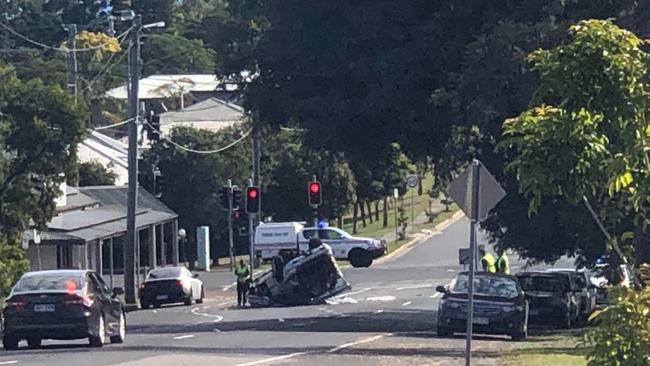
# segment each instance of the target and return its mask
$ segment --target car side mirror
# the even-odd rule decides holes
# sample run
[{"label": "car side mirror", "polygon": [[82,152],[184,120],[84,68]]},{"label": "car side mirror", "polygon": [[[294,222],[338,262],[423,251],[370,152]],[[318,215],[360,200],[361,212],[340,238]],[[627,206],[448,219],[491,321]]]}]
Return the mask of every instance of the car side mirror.
[{"label": "car side mirror", "polygon": [[198,275],[200,274],[196,273],[192,275],[192,278],[197,278],[200,276]]},{"label": "car side mirror", "polygon": [[436,291],[440,293],[447,293],[447,289],[443,286],[440,285],[436,287]]},{"label": "car side mirror", "polygon": [[119,287],[115,287],[112,292],[113,297],[116,297],[124,294],[125,292],[123,288]]}]

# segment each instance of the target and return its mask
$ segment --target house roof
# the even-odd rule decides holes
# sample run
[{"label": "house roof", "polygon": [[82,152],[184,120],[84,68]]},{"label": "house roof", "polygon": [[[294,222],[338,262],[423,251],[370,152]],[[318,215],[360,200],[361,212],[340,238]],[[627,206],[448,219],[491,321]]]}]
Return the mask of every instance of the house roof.
[{"label": "house roof", "polygon": [[[215,74],[177,74],[173,75],[154,75],[141,79],[139,85],[139,99],[143,100],[150,99],[159,99],[172,97],[191,92],[211,92],[217,90],[222,83]],[[123,100],[129,99],[126,84],[119,87],[113,88],[106,93],[107,97]]]},{"label": "house roof", "polygon": [[[40,233],[41,243],[63,243],[75,245],[80,245],[90,241],[122,235],[126,232],[128,186],[93,186],[93,187],[68,188],[68,205],[53,218],[47,225],[47,229]],[[136,227],[139,229],[172,220],[178,217],[177,214],[141,187],[138,188],[138,209],[136,213]],[[70,205],[70,196],[79,196],[74,199],[83,202],[93,202],[93,206],[80,206]],[[23,240],[34,241],[32,230],[27,230],[23,235]],[[77,207],[76,211],[73,207]]]},{"label": "house roof", "polygon": [[227,102],[218,98],[210,98],[195,104],[183,110],[168,112],[160,114],[161,128],[165,134],[172,128],[182,126],[217,131],[244,122],[246,118],[245,110],[241,106]]}]

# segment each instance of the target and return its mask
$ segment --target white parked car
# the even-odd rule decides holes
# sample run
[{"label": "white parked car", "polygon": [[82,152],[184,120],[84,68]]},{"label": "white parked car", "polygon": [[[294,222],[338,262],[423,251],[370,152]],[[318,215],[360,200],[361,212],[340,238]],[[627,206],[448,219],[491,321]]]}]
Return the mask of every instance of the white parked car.
[{"label": "white parked car", "polygon": [[372,238],[356,237],[338,228],[332,227],[305,227],[303,223],[295,222],[285,222],[281,223],[261,223],[256,230],[254,243],[256,254],[264,260],[270,260],[276,256],[287,256],[294,255],[298,250],[302,253],[307,252],[309,248],[309,239],[318,238],[332,248],[333,256],[337,259],[348,259],[353,267],[369,267],[376,258],[383,256],[386,252],[386,246],[384,241]]}]

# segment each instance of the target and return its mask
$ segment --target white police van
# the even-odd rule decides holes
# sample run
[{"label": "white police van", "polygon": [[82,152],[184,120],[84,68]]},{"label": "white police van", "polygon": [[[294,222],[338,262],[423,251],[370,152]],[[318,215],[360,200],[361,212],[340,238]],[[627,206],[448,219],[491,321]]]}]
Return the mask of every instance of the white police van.
[{"label": "white police van", "polygon": [[269,260],[278,255],[287,257],[294,255],[297,251],[304,252],[308,251],[308,244],[310,239],[317,238],[331,247],[335,259],[348,259],[353,267],[369,267],[375,259],[386,253],[386,246],[384,241],[372,238],[356,237],[338,228],[325,226],[319,227],[305,227],[305,222],[283,222],[281,223],[262,223],[256,228],[254,243],[256,255],[264,260]]}]

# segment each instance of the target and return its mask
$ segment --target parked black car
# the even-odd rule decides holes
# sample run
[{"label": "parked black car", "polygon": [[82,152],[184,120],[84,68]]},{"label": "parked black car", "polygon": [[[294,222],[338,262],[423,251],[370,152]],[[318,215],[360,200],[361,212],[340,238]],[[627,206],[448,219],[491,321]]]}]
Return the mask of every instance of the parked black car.
[{"label": "parked black car", "polygon": [[[480,272],[475,275],[475,290],[473,320],[473,328],[475,333],[510,335],[513,340],[523,340],[527,338],[528,324],[528,305],[516,277],[510,275]],[[448,289],[442,286],[437,286],[437,291],[444,294],[440,302],[438,312],[437,332],[439,336],[450,336],[457,332],[465,332],[468,313],[468,272],[462,272],[452,281]]]},{"label": "parked black car", "polygon": [[597,288],[590,283],[590,276],[588,272],[571,269],[553,269],[548,272],[556,272],[568,274],[571,278],[574,294],[578,297],[580,306],[579,309],[579,317],[581,321],[586,321],[596,307],[597,295]]},{"label": "parked black car", "polygon": [[165,267],[151,270],[140,288],[139,295],[141,308],[146,309],[150,306],[159,307],[163,304],[182,303],[189,306],[195,302],[202,303],[204,298],[204,287],[202,282],[198,278],[198,274],[193,274],[185,267],[180,266],[178,267]]},{"label": "parked black car", "polygon": [[565,328],[571,328],[578,320],[580,313],[580,304],[579,299],[574,291],[571,279],[567,273],[553,272],[524,272],[516,275],[530,305],[530,319],[531,323],[545,325],[550,323]]},{"label": "parked black car", "polygon": [[116,297],[124,292],[121,288],[110,289],[97,273],[85,270],[56,270],[52,271],[31,272],[24,274],[13,288],[5,303],[3,311],[4,324],[2,341],[5,350],[17,350],[20,340],[26,340],[30,348],[39,348],[43,339],[66,340],[88,338],[91,346],[102,347],[109,335],[111,343],[124,343],[126,331],[126,321],[123,303]]}]

